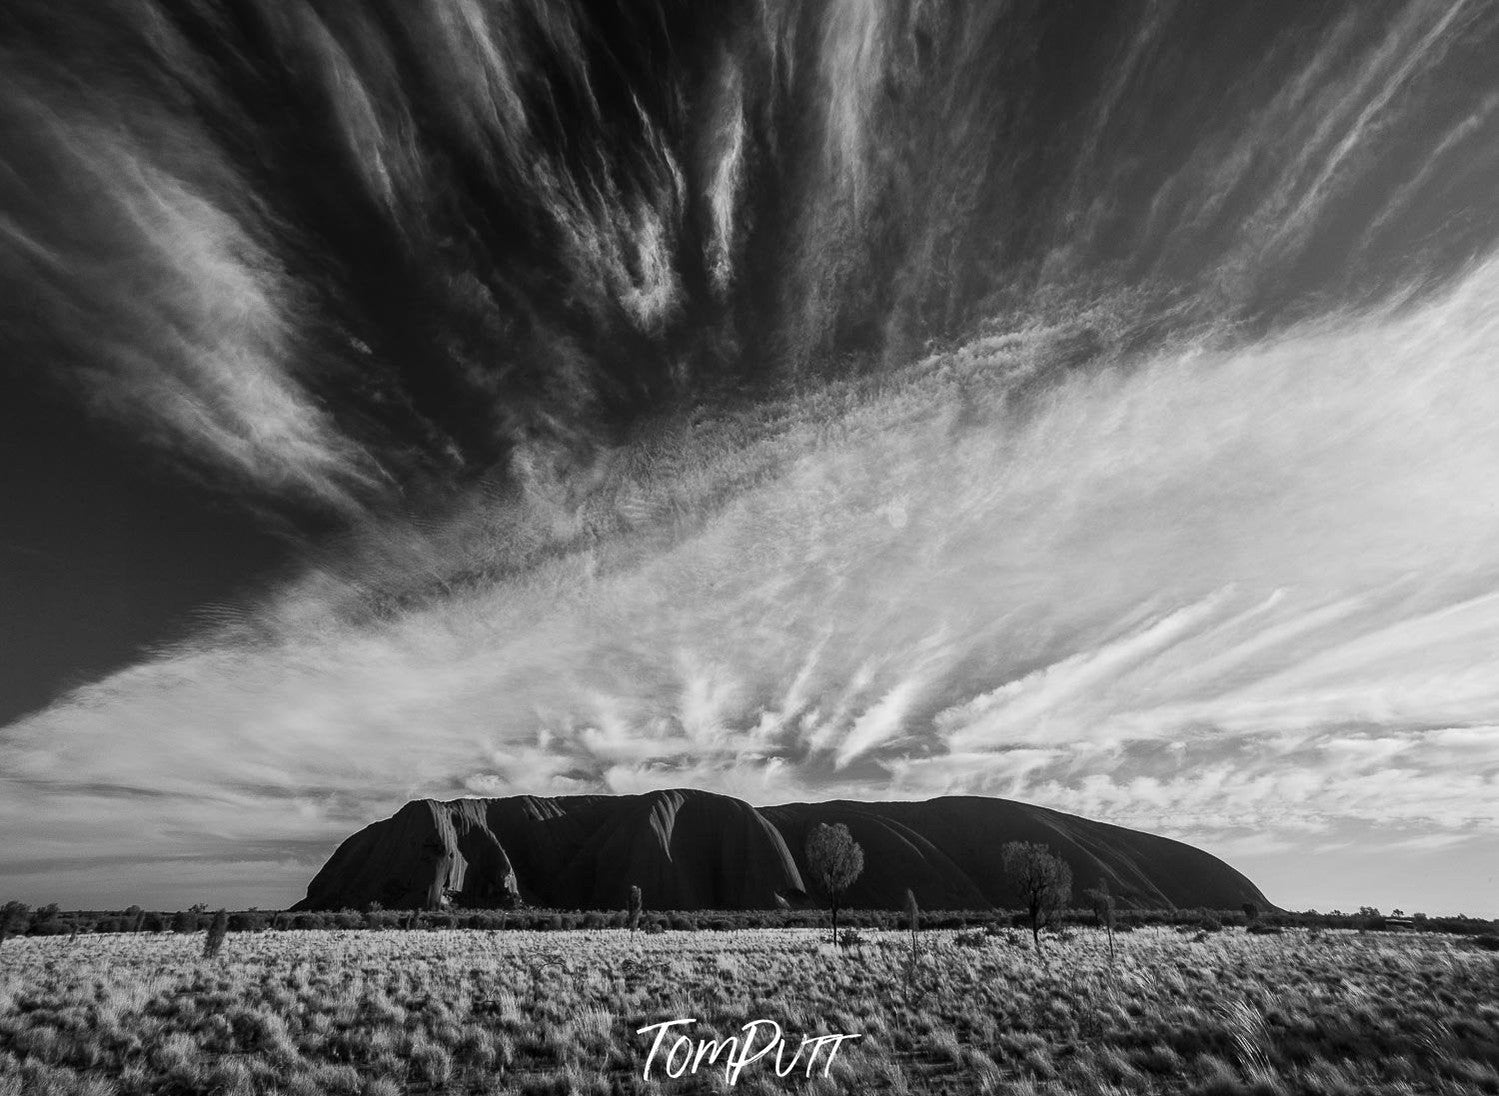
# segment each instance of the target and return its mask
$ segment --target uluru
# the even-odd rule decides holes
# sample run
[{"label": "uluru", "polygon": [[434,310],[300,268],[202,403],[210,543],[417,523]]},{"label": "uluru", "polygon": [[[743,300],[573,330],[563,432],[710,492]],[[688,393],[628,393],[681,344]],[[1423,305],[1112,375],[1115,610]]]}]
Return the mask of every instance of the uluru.
[{"label": "uluru", "polygon": [[827,802],[759,807],[722,794],[682,789],[631,795],[526,796],[414,801],[347,838],[317,874],[296,909],[362,908],[373,902],[389,908],[489,908],[522,905],[559,909],[617,909],[625,906],[630,886],[640,886],[647,907],[659,909],[765,909],[817,900],[809,891],[804,851],[807,831],[818,822],[846,824],[865,852],[865,869],[845,898],[851,908],[900,909],[908,887],[925,909],[1017,908],[1022,902],[1003,871],[1001,849],[1010,840],[1044,843],[1069,864],[1079,890],[1106,880],[1122,908],[1237,908],[1246,903],[1271,908],[1256,884],[1218,858],[1185,843],[1024,803],[991,797],[951,796],[920,802]]}]

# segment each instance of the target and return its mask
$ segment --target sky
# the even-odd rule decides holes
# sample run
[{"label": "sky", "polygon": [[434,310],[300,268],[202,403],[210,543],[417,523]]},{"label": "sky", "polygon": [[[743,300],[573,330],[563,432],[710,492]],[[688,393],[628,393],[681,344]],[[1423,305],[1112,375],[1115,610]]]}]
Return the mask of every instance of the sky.
[{"label": "sky", "polygon": [[754,802],[1001,795],[1183,839],[1227,859],[1283,907],[1499,915],[1499,548],[1497,433],[1499,83],[1490,71],[1499,13],[1482,3],[1244,4],[617,3],[179,4],[110,0],[85,13],[25,1],[0,12],[0,446],[0,893],[79,907],[290,904],[341,838],[414,798],[701,787]]}]

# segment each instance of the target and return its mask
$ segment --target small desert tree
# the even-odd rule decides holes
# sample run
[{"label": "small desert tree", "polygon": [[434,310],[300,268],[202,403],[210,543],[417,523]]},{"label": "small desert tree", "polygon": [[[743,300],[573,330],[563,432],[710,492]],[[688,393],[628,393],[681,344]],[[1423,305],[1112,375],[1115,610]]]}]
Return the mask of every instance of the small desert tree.
[{"label": "small desert tree", "polygon": [[1004,870],[1010,884],[1020,896],[1031,926],[1036,949],[1040,951],[1040,928],[1053,922],[1072,896],[1072,875],[1070,867],[1044,844],[1013,841],[1004,845],[1002,852]]},{"label": "small desert tree", "polygon": [[1092,903],[1094,913],[1098,924],[1106,929],[1108,937],[1110,961],[1114,961],[1114,931],[1116,907],[1107,877],[1102,877],[1097,887],[1089,889],[1086,893]]},{"label": "small desert tree", "polygon": [[864,864],[863,850],[854,840],[846,825],[841,823],[831,825],[820,823],[813,827],[807,838],[806,855],[811,876],[828,894],[831,912],[832,940],[837,943],[838,914],[844,894],[862,872]]},{"label": "small desert tree", "polygon": [[643,906],[642,893],[638,885],[631,885],[629,889],[628,902],[628,921],[632,934],[638,930],[642,914]]},{"label": "small desert tree", "polygon": [[0,909],[0,945],[12,934],[25,931],[30,921],[30,907],[24,903],[17,901],[8,901]]},{"label": "small desert tree", "polygon": [[211,959],[217,957],[221,949],[228,930],[229,918],[226,910],[221,909],[213,916],[205,939],[204,956]]}]

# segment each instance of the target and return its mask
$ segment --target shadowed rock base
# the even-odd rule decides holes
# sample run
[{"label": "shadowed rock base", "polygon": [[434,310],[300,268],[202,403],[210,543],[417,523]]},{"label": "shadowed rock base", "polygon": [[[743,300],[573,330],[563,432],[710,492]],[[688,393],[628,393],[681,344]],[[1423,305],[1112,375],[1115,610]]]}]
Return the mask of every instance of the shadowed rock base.
[{"label": "shadowed rock base", "polygon": [[492,908],[519,904],[566,909],[623,909],[632,884],[640,886],[647,909],[767,909],[808,899],[803,852],[807,831],[816,822],[844,822],[865,850],[865,870],[845,899],[852,908],[902,909],[908,886],[926,909],[1015,908],[1021,904],[1002,872],[1001,847],[1011,839],[1046,843],[1069,862],[1079,890],[1106,878],[1123,908],[1237,907],[1247,902],[1273,909],[1255,884],[1217,858],[1183,843],[1022,803],[985,797],[945,797],[924,802],[795,804],[757,809],[740,800],[708,792],[678,790],[626,796],[595,795],[415,801],[348,838],[315,877],[298,909],[361,908],[374,901],[388,908]]}]

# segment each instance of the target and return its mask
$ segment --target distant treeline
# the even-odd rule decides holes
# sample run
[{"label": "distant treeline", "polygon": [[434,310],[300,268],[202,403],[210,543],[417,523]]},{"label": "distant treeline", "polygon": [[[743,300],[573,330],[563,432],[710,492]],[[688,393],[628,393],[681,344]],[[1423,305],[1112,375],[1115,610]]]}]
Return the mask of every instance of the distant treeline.
[{"label": "distant treeline", "polygon": [[[627,929],[627,911],[577,911],[528,908],[430,911],[394,910],[375,907],[363,910],[283,912],[252,909],[228,914],[228,931],[367,930],[418,929],[517,930]],[[1357,913],[1264,911],[1249,908],[1229,911],[1198,909],[1117,912],[1116,932],[1157,925],[1211,931],[1236,926],[1263,932],[1294,928],[1421,931],[1483,936],[1499,932],[1499,922],[1461,916],[1387,915],[1368,907]],[[5,906],[3,935],[68,935],[77,933],[194,932],[207,928],[215,915],[202,905],[176,912],[148,911],[135,907],[120,911],[64,911],[54,904],[33,910],[16,902]],[[693,911],[645,911],[639,926],[644,931],[687,930],[721,931],[773,927],[826,928],[830,917],[828,909]],[[1024,927],[1029,924],[1022,912],[998,910],[922,910],[919,921],[923,930]],[[904,912],[881,910],[844,910],[839,922],[855,929],[906,929],[908,925]],[[1099,923],[1093,910],[1073,910],[1063,914],[1058,927],[1087,927]]]}]

